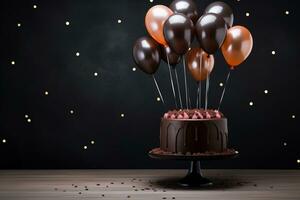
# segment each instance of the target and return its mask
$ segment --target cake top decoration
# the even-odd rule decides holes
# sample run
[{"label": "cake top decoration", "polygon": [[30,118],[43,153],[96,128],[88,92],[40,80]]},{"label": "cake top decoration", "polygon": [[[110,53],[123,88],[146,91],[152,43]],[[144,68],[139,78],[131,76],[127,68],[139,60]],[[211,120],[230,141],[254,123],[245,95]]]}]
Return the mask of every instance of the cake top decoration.
[{"label": "cake top decoration", "polygon": [[222,118],[225,116],[221,112],[216,110],[212,110],[208,109],[209,110],[199,109],[185,109],[181,110],[171,110],[164,114],[163,118],[168,119],[211,119]]}]

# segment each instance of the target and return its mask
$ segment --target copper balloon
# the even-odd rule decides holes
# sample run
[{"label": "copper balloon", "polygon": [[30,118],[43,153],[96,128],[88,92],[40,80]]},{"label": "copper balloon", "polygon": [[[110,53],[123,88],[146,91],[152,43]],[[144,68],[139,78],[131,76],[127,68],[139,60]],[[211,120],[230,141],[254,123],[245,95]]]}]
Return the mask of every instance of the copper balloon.
[{"label": "copper balloon", "polygon": [[176,66],[180,61],[181,56],[177,54],[173,51],[172,50],[169,46],[161,46],[161,58],[167,63],[169,59],[169,63],[174,69]]},{"label": "copper balloon", "polygon": [[168,18],[170,16],[173,14],[173,11],[167,7],[163,5],[157,5],[152,7],[151,7],[148,11],[145,18],[145,25],[147,30],[151,37],[157,41],[159,43],[163,45],[166,45],[166,42],[163,33],[163,26],[165,22]]},{"label": "copper balloon", "polygon": [[224,57],[231,69],[235,68],[239,65],[244,61],[245,61],[251,52],[253,45],[253,39],[251,34],[248,29],[242,26],[235,26],[229,29],[228,29],[225,41],[224,42],[221,49]]},{"label": "copper balloon", "polygon": [[211,72],[213,70],[214,64],[214,56],[212,55],[207,54],[205,51],[200,48],[192,48],[191,50],[187,52],[186,59],[186,63],[191,74],[194,79],[198,81],[205,80]]}]

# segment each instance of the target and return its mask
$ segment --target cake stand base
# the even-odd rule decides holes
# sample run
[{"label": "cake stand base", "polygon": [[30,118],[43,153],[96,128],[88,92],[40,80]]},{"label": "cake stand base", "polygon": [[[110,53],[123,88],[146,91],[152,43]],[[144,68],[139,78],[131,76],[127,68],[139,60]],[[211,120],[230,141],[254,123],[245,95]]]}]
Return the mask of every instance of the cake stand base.
[{"label": "cake stand base", "polygon": [[190,167],[186,176],[179,181],[178,184],[182,186],[189,187],[199,187],[210,186],[214,184],[208,179],[202,176],[200,162],[200,160],[212,160],[221,159],[232,158],[236,157],[239,153],[239,152],[233,149],[229,149],[226,151],[219,153],[211,153],[213,152],[195,154],[189,155],[180,154],[165,152],[163,151],[159,148],[155,148],[148,153],[150,157],[157,159],[183,160],[190,161]]},{"label": "cake stand base", "polygon": [[209,186],[213,184],[209,179],[203,177],[201,173],[200,161],[191,161],[189,170],[188,171],[187,175],[178,182],[181,186],[190,187],[194,187]]}]

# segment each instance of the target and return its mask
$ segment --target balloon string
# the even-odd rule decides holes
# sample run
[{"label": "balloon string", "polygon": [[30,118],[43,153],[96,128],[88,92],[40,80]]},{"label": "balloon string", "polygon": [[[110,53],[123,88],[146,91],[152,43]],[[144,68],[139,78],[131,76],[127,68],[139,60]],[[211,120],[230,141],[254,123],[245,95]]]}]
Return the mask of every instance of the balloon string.
[{"label": "balloon string", "polygon": [[199,68],[200,72],[200,76],[199,87],[198,85],[199,89],[199,96],[198,94],[199,102],[199,108],[203,107],[202,106],[201,103],[202,105],[201,99],[202,95],[201,92],[202,86],[201,88],[201,83],[202,69],[202,54],[200,54],[200,59],[199,57],[200,61],[199,59],[200,70]]},{"label": "balloon string", "polygon": [[185,58],[186,57],[182,56],[183,65],[184,69],[184,77],[185,89],[185,93],[186,107],[188,110],[188,96],[187,83],[187,79],[186,75],[187,71],[186,72]]},{"label": "balloon string", "polygon": [[209,74],[206,80],[206,86],[205,101],[205,110],[207,110],[208,101],[208,97],[209,85]]},{"label": "balloon string", "polygon": [[201,101],[201,79],[198,84],[199,92],[198,96],[199,102],[199,107],[198,108],[200,109],[202,105],[200,104],[202,104]]},{"label": "balloon string", "polygon": [[182,100],[181,96],[181,92],[178,78],[177,70],[175,67],[174,72],[175,70],[175,75],[177,87],[179,98],[181,109],[183,108]]},{"label": "balloon string", "polygon": [[230,74],[231,70],[229,70],[227,76],[226,80],[222,93],[219,104],[218,109],[219,110],[221,106],[221,102],[222,103],[226,88],[226,87],[228,83],[229,77],[230,79]]},{"label": "balloon string", "polygon": [[166,49],[167,61],[169,72],[169,73],[171,84],[173,95],[175,103],[175,107],[178,108],[176,96],[174,85],[173,79],[171,71],[170,62],[169,64],[169,59],[168,54]]},{"label": "balloon string", "polygon": [[153,79],[159,94],[162,101],[165,106],[164,99],[163,98],[160,90],[157,82],[154,75],[152,75]]}]

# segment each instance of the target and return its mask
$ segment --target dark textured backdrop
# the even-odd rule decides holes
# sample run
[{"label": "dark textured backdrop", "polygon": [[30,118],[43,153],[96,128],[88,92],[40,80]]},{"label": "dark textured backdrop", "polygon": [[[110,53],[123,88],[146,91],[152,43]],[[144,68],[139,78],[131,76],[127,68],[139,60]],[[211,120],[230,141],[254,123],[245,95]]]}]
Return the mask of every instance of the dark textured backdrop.
[{"label": "dark textured backdrop", "polygon": [[[168,4],[172,1],[123,0],[95,1],[20,1],[1,1],[0,74],[0,168],[145,168],[182,167],[186,164],[182,162],[152,160],[147,155],[147,151],[159,144],[159,127],[160,117],[166,109],[161,102],[156,101],[157,93],[151,78],[138,70],[132,71],[134,65],[131,54],[133,42],[139,37],[147,34],[144,25],[144,17],[148,9],[155,4]],[[205,162],[204,167],[221,168],[299,168],[300,151],[299,144],[300,140],[298,124],[299,114],[299,43],[299,11],[297,1],[278,1],[228,0],[234,11],[235,19],[234,23],[248,27],[254,37],[254,46],[251,56],[233,74],[225,97],[222,111],[229,118],[230,144],[241,152],[239,159]],[[209,95],[209,104],[212,109],[216,107],[223,88],[218,85],[225,80],[227,69],[223,57],[219,52],[216,56],[215,68],[211,77],[211,89]],[[162,62],[156,75],[167,102],[167,109],[173,108],[166,63]],[[196,0],[201,13],[211,1],[204,0]],[[182,65],[178,65],[178,69],[182,72]],[[249,106],[251,100],[255,105]],[[263,93],[268,89],[268,94]]]}]

